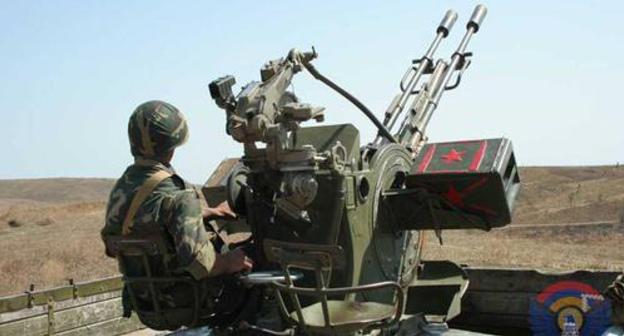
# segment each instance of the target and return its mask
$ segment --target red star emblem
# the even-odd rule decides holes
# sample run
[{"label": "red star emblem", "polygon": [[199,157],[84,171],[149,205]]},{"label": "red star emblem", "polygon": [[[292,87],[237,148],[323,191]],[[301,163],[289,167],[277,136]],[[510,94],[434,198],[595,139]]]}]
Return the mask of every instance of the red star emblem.
[{"label": "red star emblem", "polygon": [[445,163],[448,164],[459,161],[462,161],[465,151],[459,151],[459,152],[454,149],[451,149],[451,151],[444,155],[442,155],[442,158]]},{"label": "red star emblem", "polygon": [[452,204],[459,207],[463,207],[464,205],[464,201],[463,201],[465,194],[464,196],[461,192],[457,191],[453,185],[451,185],[448,190],[444,195]]},{"label": "red star emblem", "polygon": [[482,178],[479,180],[475,181],[460,191],[456,189],[454,185],[449,185],[449,189],[443,195],[447,200],[455,206],[463,209],[466,208],[474,210],[483,215],[483,214],[493,216],[497,214],[495,211],[485,206],[477,204],[467,204],[464,201],[465,197],[471,194],[487,183],[487,178]]}]

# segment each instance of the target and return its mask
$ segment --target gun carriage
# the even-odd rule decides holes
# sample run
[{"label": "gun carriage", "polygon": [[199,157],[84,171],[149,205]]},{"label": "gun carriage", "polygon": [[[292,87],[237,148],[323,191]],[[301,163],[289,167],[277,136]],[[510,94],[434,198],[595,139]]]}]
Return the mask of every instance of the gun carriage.
[{"label": "gun carriage", "polygon": [[[349,334],[379,330],[392,333],[411,333],[435,322],[444,323],[459,313],[459,301],[467,285],[467,277],[460,267],[450,262],[421,260],[426,230],[434,230],[441,242],[441,231],[447,229],[490,229],[508,224],[520,183],[511,144],[507,138],[437,143],[427,143],[426,129],[445,91],[457,88],[472,59],[472,53],[467,52],[468,42],[479,31],[487,9],[481,5],[475,8],[459,46],[449,59],[434,59],[438,47],[449,34],[458,16],[449,9],[434,33],[435,37],[422,57],[412,61],[400,82],[400,91],[393,99],[381,121],[359,100],[318,71],[312,62],[318,56],[315,50],[303,52],[293,49],[283,58],[267,62],[260,71],[261,80],[246,84],[235,97],[232,90],[236,80],[231,76],[220,77],[209,85],[210,93],[218,106],[226,111],[226,133],[244,146],[244,154],[239,160],[224,162],[203,188],[210,204],[226,198],[251,232],[251,239],[244,244],[257,262],[255,273],[239,277],[242,291],[252,299],[223,325],[214,325],[222,330],[271,334]],[[324,121],[324,108],[303,103],[288,89],[294,76],[305,70],[350,101],[377,126],[377,137],[362,145],[358,129],[351,124],[302,127],[307,120]]]}]

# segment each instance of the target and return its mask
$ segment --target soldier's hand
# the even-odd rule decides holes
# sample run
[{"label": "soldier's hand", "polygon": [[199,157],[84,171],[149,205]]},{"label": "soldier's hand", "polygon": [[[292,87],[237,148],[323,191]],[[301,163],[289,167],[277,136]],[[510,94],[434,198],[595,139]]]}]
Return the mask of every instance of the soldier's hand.
[{"label": "soldier's hand", "polygon": [[229,251],[222,255],[224,259],[225,267],[225,273],[231,274],[241,272],[248,272],[252,270],[253,266],[253,261],[246,255],[242,249],[239,248]]},{"label": "soldier's hand", "polygon": [[209,219],[234,219],[238,216],[231,209],[226,200],[215,207],[213,208],[207,208],[203,209],[203,217]]},{"label": "soldier's hand", "polygon": [[248,257],[246,255],[242,249],[238,248],[222,254],[217,254],[215,263],[210,273],[214,276],[222,274],[231,274],[241,272],[248,272],[252,270],[253,266],[253,261]]}]

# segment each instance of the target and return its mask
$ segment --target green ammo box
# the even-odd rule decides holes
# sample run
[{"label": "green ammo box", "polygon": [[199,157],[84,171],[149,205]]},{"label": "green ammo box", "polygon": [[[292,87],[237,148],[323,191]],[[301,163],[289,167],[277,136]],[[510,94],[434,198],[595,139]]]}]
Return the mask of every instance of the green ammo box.
[{"label": "green ammo box", "polygon": [[411,170],[404,180],[404,188],[390,190],[384,193],[384,200],[392,214],[398,227],[407,230],[434,229],[468,229],[473,228],[486,229],[503,226],[511,222],[511,214],[515,198],[519,190],[520,181],[511,142],[504,138],[438,143],[431,143],[424,146],[417,157]]}]

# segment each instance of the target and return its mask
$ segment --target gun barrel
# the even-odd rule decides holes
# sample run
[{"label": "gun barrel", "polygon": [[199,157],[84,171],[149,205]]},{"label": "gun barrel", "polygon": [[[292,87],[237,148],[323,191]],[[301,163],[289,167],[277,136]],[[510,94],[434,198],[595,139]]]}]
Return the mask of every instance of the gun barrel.
[{"label": "gun barrel", "polygon": [[[433,110],[438,103],[444,91],[444,88],[448,83],[453,75],[453,71],[462,60],[465,57],[464,54],[471,37],[476,33],[483,21],[487,12],[487,8],[483,5],[477,5],[474,10],[471,18],[466,25],[466,32],[456,51],[452,57],[449,69],[445,75],[441,89],[436,92],[433,97],[433,103],[431,109]],[[427,118],[424,126],[426,126],[432,113],[426,113]]]},{"label": "gun barrel", "polygon": [[474,33],[478,32],[479,29],[487,13],[487,9],[483,4],[482,6],[481,4],[476,6],[468,23],[467,24],[467,28],[471,28],[472,27],[474,31]]},{"label": "gun barrel", "polygon": [[456,21],[458,16],[456,12],[452,10],[448,10],[439,25],[436,31],[437,34],[442,33],[443,37],[447,37],[449,33]]},{"label": "gun barrel", "polygon": [[[394,99],[387,112],[384,121],[384,126],[391,131],[400,115],[404,109],[408,99],[425,71],[431,66],[433,56],[440,43],[449,33],[457,19],[457,13],[452,10],[448,10],[436,30],[436,35],[433,41],[430,45],[425,54],[420,60],[416,69],[414,69],[414,65],[410,66],[403,77],[404,79],[409,77],[407,84],[397,98]],[[378,144],[382,137],[378,135],[374,142]]]},{"label": "gun barrel", "polygon": [[[483,5],[476,6],[470,19],[466,25],[466,32],[459,45],[457,49],[455,54],[463,55],[468,44],[472,36],[479,30],[482,23],[487,13],[487,8]],[[459,59],[456,61],[459,62]]]},{"label": "gun barrel", "polygon": [[475,7],[471,17],[466,26],[466,32],[451,59],[451,61],[444,74],[441,83],[435,91],[431,92],[431,97],[424,108],[415,126],[416,130],[412,134],[409,142],[413,150],[415,156],[422,143],[426,128],[434,111],[438,105],[442,95],[451,79],[455,70],[462,61],[465,61],[465,51],[471,38],[479,29],[487,13],[487,8],[481,4]]},{"label": "gun barrel", "polygon": [[438,60],[432,73],[429,78],[428,82],[423,85],[416,98],[414,99],[400,128],[399,138],[402,144],[409,145],[408,141],[410,137],[413,137],[413,132],[418,132],[425,118],[424,114],[426,106],[434,93],[441,89],[444,77],[447,71],[448,64],[442,59]]}]

